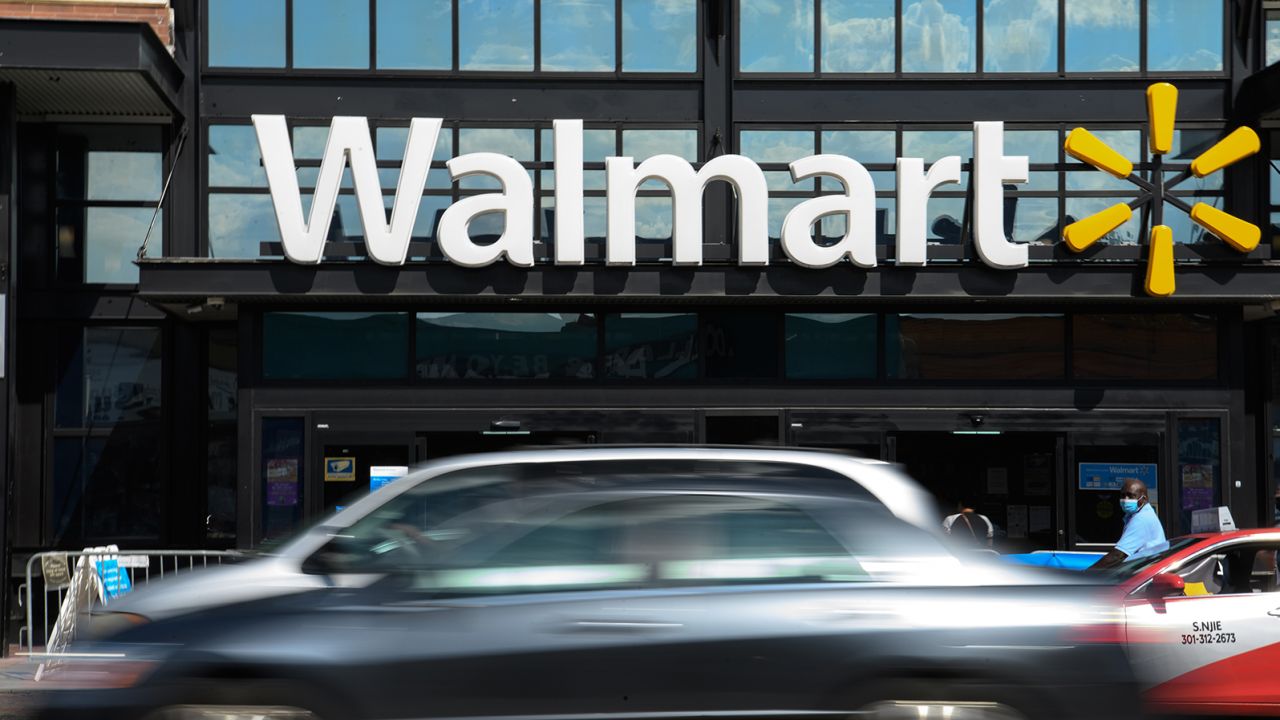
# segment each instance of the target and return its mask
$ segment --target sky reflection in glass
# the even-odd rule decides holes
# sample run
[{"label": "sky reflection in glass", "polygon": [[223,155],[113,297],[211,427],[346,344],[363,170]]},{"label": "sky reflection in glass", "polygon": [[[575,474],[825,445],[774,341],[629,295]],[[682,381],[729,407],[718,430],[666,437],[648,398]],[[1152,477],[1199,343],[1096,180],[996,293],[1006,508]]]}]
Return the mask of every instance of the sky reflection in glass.
[{"label": "sky reflection in glass", "polygon": [[461,70],[508,71],[528,71],[533,69],[533,0],[459,0],[459,61]]},{"label": "sky reflection in glass", "polygon": [[825,0],[822,4],[822,71],[837,73],[888,73],[894,71],[894,57],[896,25],[894,0]]},{"label": "sky reflection in glass", "polygon": [[293,4],[293,66],[300,68],[364,69],[369,67],[369,6],[367,0],[309,0]]},{"label": "sky reflection in glass", "polygon": [[215,67],[284,67],[286,58],[285,45],[285,0],[210,0],[208,6],[208,65]]},{"label": "sky reflection in glass", "polygon": [[790,3],[776,0],[740,0],[740,69],[745,72],[761,73],[814,72],[814,17],[812,0],[794,0]]},{"label": "sky reflection in glass", "polygon": [[388,69],[428,69],[447,70],[452,68],[452,0],[377,0],[377,67]]},{"label": "sky reflection in glass", "polygon": [[903,19],[903,72],[947,73],[975,71],[976,5],[975,0],[912,0],[904,4]]},{"label": "sky reflection in glass", "polygon": [[988,72],[1052,72],[1057,70],[1057,37],[1058,15],[1057,0],[984,0],[984,69]]},{"label": "sky reflection in glass", "polygon": [[1148,0],[1148,69],[1154,71],[1220,71],[1223,67],[1223,4],[1204,0]]},{"label": "sky reflection in glass", "polygon": [[583,71],[607,72],[615,70],[614,0],[541,0],[541,45],[542,69],[548,71]]},{"label": "sky reflection in glass", "polygon": [[623,70],[627,72],[697,72],[697,0],[623,0],[622,11]]}]

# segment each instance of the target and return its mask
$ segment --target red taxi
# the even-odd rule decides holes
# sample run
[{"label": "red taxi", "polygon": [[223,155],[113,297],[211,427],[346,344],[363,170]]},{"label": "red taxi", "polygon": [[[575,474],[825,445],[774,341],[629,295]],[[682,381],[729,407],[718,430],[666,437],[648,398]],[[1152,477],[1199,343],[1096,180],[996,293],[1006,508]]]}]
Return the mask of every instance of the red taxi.
[{"label": "red taxi", "polygon": [[1280,572],[1277,567],[1277,552],[1280,548],[1280,529],[1256,529],[1217,533],[1188,535],[1171,540],[1167,552],[1126,562],[1114,570],[1121,579],[1127,640],[1135,671],[1147,686],[1146,697],[1152,711],[1201,714],[1280,715]]}]

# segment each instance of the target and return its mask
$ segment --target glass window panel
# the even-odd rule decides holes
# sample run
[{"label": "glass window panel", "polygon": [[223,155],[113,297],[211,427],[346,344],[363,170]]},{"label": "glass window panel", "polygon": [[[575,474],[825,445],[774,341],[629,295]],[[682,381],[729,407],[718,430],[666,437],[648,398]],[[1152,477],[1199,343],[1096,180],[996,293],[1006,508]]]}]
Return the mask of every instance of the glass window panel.
[{"label": "glass window panel", "polygon": [[1280,205],[1280,160],[1273,158],[1268,160],[1269,196],[1269,204],[1273,206]]},{"label": "glass window panel", "polygon": [[1174,314],[1076,315],[1073,320],[1073,365],[1075,377],[1080,379],[1211,380],[1217,378],[1217,320],[1213,315]]},{"label": "glass window panel", "polygon": [[1066,0],[1065,67],[1068,72],[1135,72],[1139,71],[1140,37],[1139,0]]},{"label": "glass window panel", "polygon": [[161,419],[161,389],[162,335],[156,328],[87,327],[62,338],[64,362],[56,392],[56,425],[60,428],[105,428],[124,423],[136,423]]},{"label": "glass window panel", "polygon": [[495,242],[500,238],[505,228],[506,222],[505,212],[488,212],[473,217],[467,228],[469,237],[476,242],[484,244]]},{"label": "glass window panel", "polygon": [[307,0],[293,4],[293,66],[299,68],[369,68],[369,4],[367,0]]},{"label": "glass window panel", "polygon": [[505,154],[521,162],[531,162],[535,161],[534,140],[534,133],[533,129],[515,128],[461,128],[459,136],[459,154],[479,152],[488,152]]},{"label": "glass window panel", "polygon": [[1005,146],[1004,151],[1006,155],[1027,155],[1031,164],[1057,164],[1060,145],[1059,134],[1056,130],[1006,130],[1004,137]]},{"label": "glass window panel", "polygon": [[583,71],[610,72],[615,69],[615,37],[614,0],[541,0],[541,69],[548,71]]},{"label": "glass window panel", "polygon": [[[742,131],[740,135],[740,153],[759,163],[771,163],[788,164],[794,160],[815,154],[815,137],[812,131]],[[765,173],[766,181],[770,190],[813,190],[813,180],[803,180],[797,185],[792,182],[789,171],[770,171]]]},{"label": "glass window panel", "polygon": [[976,68],[975,58],[976,36],[976,0],[904,0],[902,64],[904,72],[948,73],[961,72],[973,72]]},{"label": "glass window panel", "polygon": [[822,71],[837,73],[892,73],[895,68],[894,55],[896,28],[894,0],[824,0],[822,4]]},{"label": "glass window panel", "polygon": [[159,199],[163,179],[161,134],[158,128],[142,126],[98,125],[94,126],[63,126],[59,128],[56,146],[56,192],[58,198],[97,201],[125,201],[154,202]]},{"label": "glass window panel", "polygon": [[1033,315],[997,314],[891,314],[886,317],[886,371],[889,378],[934,380],[993,379],[1039,380],[1061,379],[1064,374],[1065,316],[1054,314]]},{"label": "glass window panel", "polygon": [[[321,169],[317,166],[312,167],[304,167],[298,168],[296,172],[300,189],[306,192],[314,190]],[[341,189],[350,190],[354,188],[350,166],[345,166],[340,181],[340,185]],[[392,188],[396,187],[393,183]]]},{"label": "glass window panel", "polygon": [[597,328],[596,316],[589,313],[496,313],[469,312],[465,313],[417,313],[416,371],[418,378],[483,380],[492,379],[541,379],[560,378],[589,379],[595,377],[594,363],[596,354]]},{"label": "glass window panel", "polygon": [[873,314],[810,314],[790,313],[785,316],[785,338],[784,342],[786,377],[790,379],[839,379],[874,378],[876,374],[877,336],[877,316]]},{"label": "glass window panel", "polygon": [[304,504],[305,426],[302,418],[270,417],[262,419],[261,464],[263,496],[262,531],[265,539],[284,537],[292,533],[301,521]]},{"label": "glass window panel", "polygon": [[208,163],[209,183],[211,187],[225,186],[238,187],[267,187],[267,181],[254,128],[247,125],[214,125],[209,127],[209,152]]},{"label": "glass window panel", "polygon": [[770,0],[740,0],[740,70],[748,73],[814,72],[814,16],[812,0],[797,0],[781,3]]},{"label": "glass window panel", "polygon": [[[786,216],[795,206],[806,200],[802,197],[786,197],[778,198],[774,197],[768,199],[768,230],[771,246],[776,246],[780,243],[782,227]],[[811,233],[817,233],[819,228],[811,227]]]},{"label": "glass window panel", "polygon": [[459,54],[461,70],[490,71],[530,71],[534,69],[533,46],[533,0],[459,0]]},{"label": "glass window panel", "polygon": [[[1220,128],[1206,128],[1204,129],[1175,129],[1172,150],[1165,157],[1167,162],[1174,164],[1190,164],[1195,158],[1214,145],[1224,134]],[[1223,173],[1217,172],[1203,178],[1189,177],[1175,188],[1175,192],[1190,191],[1210,191],[1223,189]],[[1170,180],[1181,173],[1173,170],[1165,172],[1165,180]]]},{"label": "glass window panel", "polygon": [[603,245],[606,239],[607,219],[607,206],[605,197],[586,197],[584,201],[584,236],[587,243]]},{"label": "glass window panel", "polygon": [[[1128,203],[1133,197],[1104,198],[1088,197],[1067,197],[1065,210],[1066,216],[1063,220],[1064,227],[1074,222],[1106,209],[1118,203]],[[1140,213],[1135,212],[1129,221],[1124,223],[1101,238],[1101,242],[1114,245],[1133,245],[1139,243],[1140,221]]]},{"label": "glass window panel", "polygon": [[[146,234],[154,211],[148,208],[104,207],[90,207],[84,209],[85,224],[84,229],[85,256],[84,281],[88,283],[109,283],[136,284],[138,280],[138,267],[133,262]],[[162,231],[164,219],[162,212],[155,215],[155,224],[146,248],[146,257],[160,257],[163,243]],[[59,228],[68,227],[62,223],[63,212],[59,211]]]},{"label": "glass window panel", "polygon": [[377,0],[377,38],[376,59],[377,67],[387,69],[430,69],[447,70],[452,67],[452,0]]},{"label": "glass window panel", "polygon": [[657,241],[665,241],[670,242],[672,238],[673,216],[672,201],[669,197],[637,197],[636,202],[636,216],[635,233],[638,240]]},{"label": "glass window panel", "polygon": [[322,159],[331,126],[323,125],[321,126],[300,126],[292,128],[292,143],[295,160],[313,160],[318,161]]},{"label": "glass window panel", "polygon": [[778,376],[778,325],[780,318],[777,314],[757,311],[707,311],[702,314],[702,330],[706,377],[723,379],[774,378]]},{"label": "glass window panel", "polygon": [[1223,69],[1223,15],[1225,4],[1200,0],[1148,0],[1147,11],[1148,69],[1154,71],[1219,71]]},{"label": "glass window panel", "polygon": [[698,377],[697,315],[690,313],[622,313],[605,316],[605,350],[604,375],[609,378],[624,379],[690,380]]},{"label": "glass window panel", "polygon": [[108,437],[61,437],[53,439],[53,466],[54,486],[52,516],[53,545],[82,547],[93,541],[156,541],[160,537],[162,494],[159,468],[163,466],[161,454],[163,443],[156,441],[161,430],[155,423],[144,426],[116,430]]},{"label": "glass window panel", "polygon": [[[426,241],[435,239],[440,219],[445,211],[452,203],[452,199],[448,196],[426,195],[421,198],[411,237],[413,241]],[[410,259],[425,259],[424,253],[420,252],[415,253],[411,247]],[[392,198],[384,198],[384,205],[390,210]]]},{"label": "glass window panel", "polygon": [[697,71],[698,25],[696,0],[666,0],[660,3],[649,0],[622,0],[623,58],[622,64],[624,72],[667,72],[692,73]]},{"label": "glass window panel", "polygon": [[1266,65],[1270,65],[1280,61],[1280,13],[1272,12],[1267,12],[1265,23],[1265,61]]},{"label": "glass window panel", "polygon": [[822,132],[821,143],[823,153],[844,155],[852,158],[865,165],[881,163],[892,165],[896,162],[895,132],[891,130],[840,130]]},{"label": "glass window panel", "polygon": [[208,62],[211,67],[260,67],[280,68],[285,66],[285,0],[208,0]]},{"label": "glass window panel", "polygon": [[927,211],[928,215],[927,234],[927,239],[930,244],[959,245],[962,240],[963,223],[965,202],[963,197],[934,197],[929,198]]},{"label": "glass window panel", "polygon": [[263,314],[263,376],[270,379],[392,379],[405,377],[408,348],[408,317],[406,313],[382,312],[269,312]]},{"label": "glass window panel", "polygon": [[637,162],[659,154],[673,154],[691,162],[698,160],[697,143],[697,131],[692,129],[648,130],[624,129],[622,133],[623,155],[635,158]]},{"label": "glass window panel", "polygon": [[1138,188],[1127,180],[1118,178],[1104,172],[1095,170],[1066,172],[1066,188],[1068,192],[1077,191],[1102,191],[1118,193],[1128,193],[1135,196],[1139,192]]},{"label": "glass window panel", "polygon": [[[1211,233],[1192,221],[1188,215],[1179,209],[1166,205],[1164,212],[1163,223],[1171,228],[1174,243],[1187,244],[1212,243],[1219,242],[1218,238]],[[1194,197],[1185,199],[1193,204],[1202,203],[1222,210],[1223,200],[1222,196]]]},{"label": "glass window panel", "polygon": [[1058,214],[1058,198],[1006,197],[1006,207],[1012,210],[1012,224],[1007,223],[1006,230],[1015,241],[1029,243],[1051,245],[1056,243],[1061,237]]},{"label": "glass window panel", "polygon": [[[929,131],[906,130],[902,134],[902,149],[903,157],[916,157],[923,158],[927,169],[934,162],[946,156],[959,156],[962,163],[969,163],[973,155],[973,143],[972,132],[967,130]],[[961,183],[949,187],[960,188],[967,186],[969,175],[967,170],[962,172]]]},{"label": "glass window panel", "polygon": [[1177,418],[1178,451],[1178,472],[1176,476],[1179,490],[1179,508],[1181,515],[1181,527],[1184,531],[1192,528],[1192,515],[1195,510],[1212,508],[1222,504],[1222,459],[1221,422],[1219,418]]},{"label": "glass window panel", "polygon": [[210,193],[208,197],[208,226],[209,258],[251,259],[261,257],[260,247],[262,242],[280,242],[280,236],[270,196],[265,194],[244,194]]},{"label": "glass window panel", "polygon": [[984,0],[984,69],[988,72],[1055,72],[1057,68],[1058,12],[1057,0]]},{"label": "glass window panel", "polygon": [[[408,136],[408,127],[381,127],[376,129],[376,159],[380,161],[389,161],[402,162],[405,154]],[[453,136],[451,130],[446,127],[441,129],[438,135],[432,161],[443,162],[453,158]],[[319,148],[323,150],[323,143]]]},{"label": "glass window panel", "polygon": [[88,156],[86,200],[118,200],[159,201],[162,181],[162,155],[157,152],[128,152],[90,151]]}]

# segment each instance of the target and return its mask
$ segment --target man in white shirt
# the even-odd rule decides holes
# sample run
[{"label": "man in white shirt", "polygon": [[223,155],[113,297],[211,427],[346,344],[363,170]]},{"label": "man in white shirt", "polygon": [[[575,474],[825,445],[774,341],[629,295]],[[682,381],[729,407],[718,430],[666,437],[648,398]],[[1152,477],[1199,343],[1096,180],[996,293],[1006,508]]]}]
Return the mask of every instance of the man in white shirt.
[{"label": "man in white shirt", "polygon": [[961,502],[958,507],[959,512],[944,518],[943,527],[945,533],[954,540],[961,544],[987,548],[992,547],[994,535],[994,526],[988,518]]}]

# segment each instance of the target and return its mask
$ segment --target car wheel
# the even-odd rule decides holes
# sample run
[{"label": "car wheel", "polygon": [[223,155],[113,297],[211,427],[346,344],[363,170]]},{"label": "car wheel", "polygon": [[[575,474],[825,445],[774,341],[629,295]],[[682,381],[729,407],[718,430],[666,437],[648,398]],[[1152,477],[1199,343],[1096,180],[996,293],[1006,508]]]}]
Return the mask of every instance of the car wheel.
[{"label": "car wheel", "polygon": [[287,681],[242,678],[233,680],[189,680],[174,684],[159,696],[164,699],[157,708],[146,715],[146,720],[345,720],[350,713],[344,711],[335,698],[315,687]]}]

